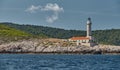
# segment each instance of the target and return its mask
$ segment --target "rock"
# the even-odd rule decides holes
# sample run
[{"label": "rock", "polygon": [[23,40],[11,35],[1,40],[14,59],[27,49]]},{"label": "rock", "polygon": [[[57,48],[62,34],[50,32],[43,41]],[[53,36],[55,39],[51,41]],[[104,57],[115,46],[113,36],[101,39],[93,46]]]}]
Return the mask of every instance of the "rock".
[{"label": "rock", "polygon": [[[75,46],[77,45],[70,43],[71,44],[67,43],[63,42],[65,43],[60,42],[60,39],[59,42],[54,42],[56,41],[55,39],[53,43],[50,39],[50,41],[45,40],[41,39],[43,40],[29,40],[19,41],[7,43],[6,44],[4,43],[3,45],[3,42],[0,46],[0,52],[3,53],[7,52],[12,53],[80,53],[87,54],[85,53],[90,54],[99,54],[104,53],[102,54],[107,53],[120,53],[120,46],[106,45],[97,45],[93,47],[79,46]],[[64,45],[63,47],[62,44],[66,44],[66,46]]]}]

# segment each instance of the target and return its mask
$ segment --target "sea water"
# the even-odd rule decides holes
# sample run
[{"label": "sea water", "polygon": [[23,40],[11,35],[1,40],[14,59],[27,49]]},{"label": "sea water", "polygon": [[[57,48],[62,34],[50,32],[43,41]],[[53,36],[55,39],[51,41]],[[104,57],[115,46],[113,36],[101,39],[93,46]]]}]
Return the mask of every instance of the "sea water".
[{"label": "sea water", "polygon": [[120,70],[120,55],[81,55],[73,54],[69,55],[63,54],[55,54],[57,55],[49,54],[0,54],[0,70]]}]

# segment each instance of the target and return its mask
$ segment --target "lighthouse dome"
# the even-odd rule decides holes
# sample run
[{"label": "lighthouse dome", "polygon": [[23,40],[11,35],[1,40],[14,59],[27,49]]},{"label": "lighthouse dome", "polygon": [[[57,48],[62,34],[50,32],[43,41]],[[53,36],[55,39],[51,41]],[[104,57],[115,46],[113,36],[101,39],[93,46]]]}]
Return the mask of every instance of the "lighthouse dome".
[{"label": "lighthouse dome", "polygon": [[87,24],[91,24],[91,18],[88,18],[87,23]]}]

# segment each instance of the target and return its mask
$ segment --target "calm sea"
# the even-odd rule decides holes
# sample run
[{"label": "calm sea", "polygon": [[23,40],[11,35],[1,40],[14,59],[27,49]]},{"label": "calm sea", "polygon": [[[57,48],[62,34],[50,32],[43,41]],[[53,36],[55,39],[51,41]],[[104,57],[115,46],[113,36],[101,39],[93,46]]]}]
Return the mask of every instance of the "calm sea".
[{"label": "calm sea", "polygon": [[62,55],[58,54],[54,55],[50,54],[0,54],[0,70],[120,70],[120,55],[74,55],[76,54],[70,55]]}]

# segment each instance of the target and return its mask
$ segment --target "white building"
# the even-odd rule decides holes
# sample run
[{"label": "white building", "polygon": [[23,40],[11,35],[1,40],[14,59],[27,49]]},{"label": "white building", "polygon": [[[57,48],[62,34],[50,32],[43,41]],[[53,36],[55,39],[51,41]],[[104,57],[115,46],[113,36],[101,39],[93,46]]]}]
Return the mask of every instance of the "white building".
[{"label": "white building", "polygon": [[68,40],[71,41],[78,43],[76,44],[79,45],[90,46],[91,47],[96,45],[94,38],[93,36],[92,38],[92,30],[91,32],[92,28],[91,30],[92,21],[91,23],[91,18],[88,18],[87,23],[87,33],[86,37],[73,37]]}]

